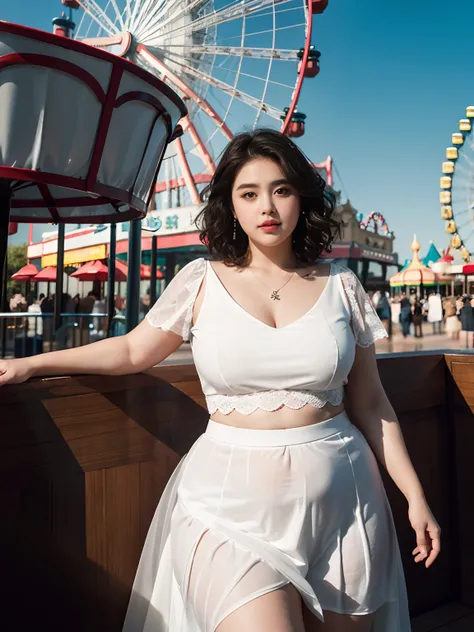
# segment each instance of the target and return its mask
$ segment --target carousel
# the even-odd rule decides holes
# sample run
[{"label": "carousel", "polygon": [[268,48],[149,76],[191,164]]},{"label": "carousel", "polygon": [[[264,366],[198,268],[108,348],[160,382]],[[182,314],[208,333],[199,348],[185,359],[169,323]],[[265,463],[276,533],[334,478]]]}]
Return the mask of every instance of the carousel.
[{"label": "carousel", "polygon": [[410,247],[413,252],[413,257],[410,263],[397,273],[390,278],[390,287],[393,288],[395,295],[401,292],[414,293],[419,297],[423,297],[426,288],[440,292],[441,287],[445,287],[451,284],[451,279],[444,274],[436,272],[432,267],[428,267],[420,258],[420,254],[421,246],[415,235],[413,241]]}]

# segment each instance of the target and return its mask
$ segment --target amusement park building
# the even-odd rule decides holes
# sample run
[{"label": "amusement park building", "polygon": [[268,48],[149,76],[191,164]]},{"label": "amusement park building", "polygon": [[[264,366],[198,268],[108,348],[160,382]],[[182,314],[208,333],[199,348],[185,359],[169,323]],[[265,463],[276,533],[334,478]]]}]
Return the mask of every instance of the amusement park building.
[{"label": "amusement park building", "polygon": [[[385,285],[392,274],[398,270],[398,256],[393,251],[393,234],[379,234],[376,222],[371,230],[362,228],[357,218],[357,212],[349,201],[336,207],[336,217],[342,221],[342,230],[340,238],[335,242],[330,256],[341,260],[355,271],[366,287],[370,289]],[[163,272],[166,283],[172,278],[178,269],[193,259],[204,255],[207,251],[199,239],[199,234],[194,224],[194,220],[201,207],[199,204],[165,211],[151,211],[143,222],[142,241],[142,262],[149,265],[152,235],[151,228],[156,231],[158,252],[158,265]],[[87,261],[106,260],[109,252],[110,230],[108,225],[82,226],[66,233],[65,244],[65,266],[79,266]],[[55,266],[57,254],[57,230],[43,233],[43,241],[28,245],[28,261],[40,267]],[[117,256],[126,260],[128,247],[129,226],[127,222],[117,226]]]}]

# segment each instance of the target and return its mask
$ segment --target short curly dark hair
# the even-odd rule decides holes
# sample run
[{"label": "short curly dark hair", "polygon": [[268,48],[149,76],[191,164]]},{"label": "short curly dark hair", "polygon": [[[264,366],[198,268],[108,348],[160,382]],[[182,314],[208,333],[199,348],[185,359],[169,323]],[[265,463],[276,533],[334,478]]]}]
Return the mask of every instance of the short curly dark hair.
[{"label": "short curly dark hair", "polygon": [[335,195],[327,186],[324,180],[299,148],[291,139],[280,133],[270,129],[261,128],[253,131],[236,135],[227,146],[224,151],[211,181],[201,194],[201,200],[206,204],[196,218],[196,224],[200,232],[200,239],[207,247],[214,259],[221,261],[230,266],[248,266],[248,236],[237,223],[236,240],[233,239],[232,187],[237,174],[247,161],[257,158],[269,158],[279,165],[288,181],[296,190],[300,196],[301,212],[298,222],[293,232],[293,250],[299,264],[312,264],[320,257],[323,251],[330,252],[333,240],[340,231],[340,223],[332,216],[336,203]]}]

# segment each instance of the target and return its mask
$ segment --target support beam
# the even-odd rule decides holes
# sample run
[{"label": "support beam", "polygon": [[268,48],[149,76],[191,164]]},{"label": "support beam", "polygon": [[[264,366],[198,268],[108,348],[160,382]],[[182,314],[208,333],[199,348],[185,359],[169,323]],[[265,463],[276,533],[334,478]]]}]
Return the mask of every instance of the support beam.
[{"label": "support beam", "polygon": [[137,219],[130,222],[128,258],[127,300],[126,305],[126,329],[128,333],[137,326],[139,321],[140,280],[141,248],[141,220]]},{"label": "support beam", "polygon": [[6,179],[0,179],[0,278],[2,281],[0,291],[0,303],[2,310],[5,308],[6,290],[6,283],[3,282],[6,272],[8,244],[8,232],[10,217],[11,194],[10,181]]},{"label": "support beam", "polygon": [[54,331],[57,332],[61,325],[61,318],[64,272],[64,253],[65,231],[65,224],[61,222],[58,226],[58,235],[57,258],[56,281],[56,293],[54,305]]},{"label": "support beam", "polygon": [[175,142],[177,150],[178,158],[185,182],[193,204],[200,204],[200,199],[198,191],[194,182],[192,174],[186,157],[181,139],[177,138],[174,142]]},{"label": "support beam", "polygon": [[110,225],[109,253],[108,260],[108,298],[107,303],[108,325],[108,337],[112,336],[112,323],[115,312],[115,290],[116,268],[115,262],[116,260],[116,223]]}]

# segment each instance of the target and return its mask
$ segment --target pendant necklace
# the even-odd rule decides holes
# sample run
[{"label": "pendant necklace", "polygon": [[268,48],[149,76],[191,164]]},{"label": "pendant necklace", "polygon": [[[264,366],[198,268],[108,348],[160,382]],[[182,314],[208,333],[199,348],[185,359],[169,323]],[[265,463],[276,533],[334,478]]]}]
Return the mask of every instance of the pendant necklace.
[{"label": "pendant necklace", "polygon": [[[273,300],[281,300],[279,293],[279,291],[285,287],[293,277],[296,273],[297,272],[293,272],[281,287],[275,290],[271,290],[272,294],[271,292],[270,298]],[[265,286],[270,290],[269,286],[256,276],[252,269],[250,268],[251,271],[255,278],[256,278]]]}]

